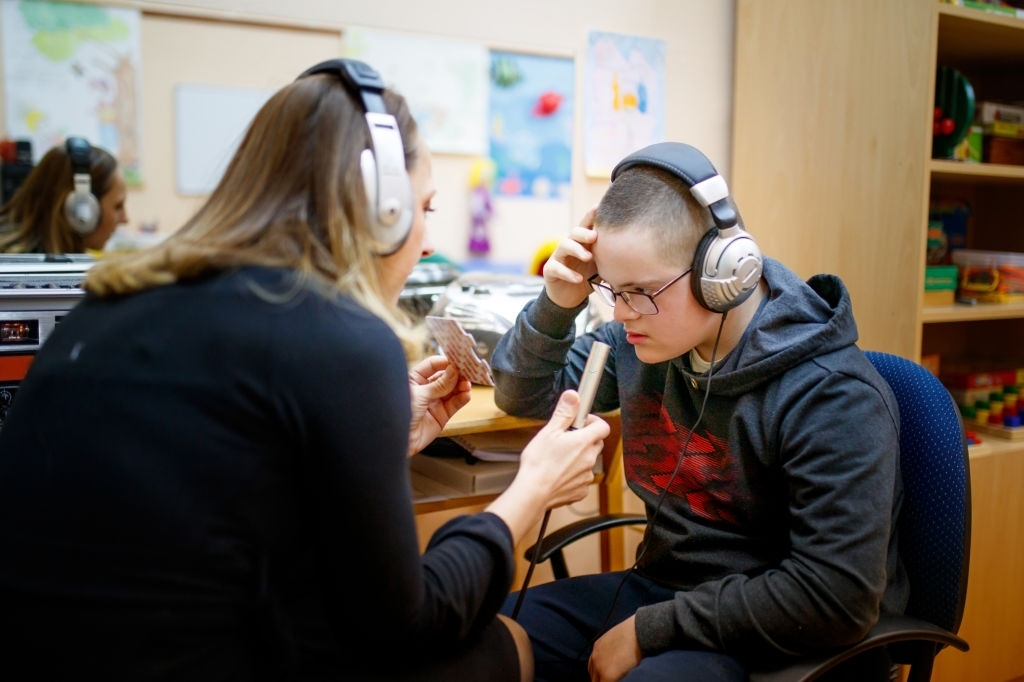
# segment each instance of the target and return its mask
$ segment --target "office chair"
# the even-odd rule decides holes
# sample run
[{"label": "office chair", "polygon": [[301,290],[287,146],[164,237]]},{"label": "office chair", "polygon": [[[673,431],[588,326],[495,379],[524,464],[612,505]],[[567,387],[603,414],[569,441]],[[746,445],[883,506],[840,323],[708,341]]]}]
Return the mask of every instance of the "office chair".
[{"label": "office chair", "polygon": [[[966,652],[970,645],[957,635],[965,606],[970,547],[971,508],[968,449],[960,413],[948,391],[935,376],[916,362],[891,354],[867,350],[866,355],[893,390],[900,408],[900,461],[904,485],[904,501],[899,522],[900,552],[912,590],[904,615],[884,615],[861,642],[832,654],[795,660],[784,668],[750,674],[750,682],[810,682],[855,656],[880,647],[887,647],[894,664],[907,666],[907,682],[926,682],[930,680],[935,656],[947,645]],[[569,576],[562,549],[582,537],[620,526],[646,523],[643,515],[615,514],[583,519],[556,530],[525,551],[528,560],[537,552],[536,562],[550,560],[555,579]]]}]

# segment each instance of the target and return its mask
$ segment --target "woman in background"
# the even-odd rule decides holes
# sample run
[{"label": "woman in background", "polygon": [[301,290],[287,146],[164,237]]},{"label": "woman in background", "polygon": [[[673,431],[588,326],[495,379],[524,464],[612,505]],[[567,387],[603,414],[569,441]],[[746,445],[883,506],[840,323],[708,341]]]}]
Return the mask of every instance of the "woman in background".
[{"label": "woman in background", "polygon": [[609,425],[591,414],[579,430],[571,430],[579,395],[566,390],[551,419],[522,452],[517,478],[483,512],[453,518],[436,531],[420,554],[407,460],[435,438],[453,413],[469,402],[471,386],[441,355],[414,361],[424,341],[398,309],[399,294],[418,259],[432,251],[424,231],[434,192],[431,157],[404,102],[360,62],[334,60],[315,67],[275,95],[260,109],[219,184],[196,215],[164,242],[143,251],[102,260],[88,271],[85,299],[65,317],[32,362],[0,436],[0,629],[7,634],[2,667],[33,671],[35,679],[191,680],[532,680],[532,656],[522,628],[496,613],[513,585],[515,545],[539,523],[546,509],[584,499]]},{"label": "woman in background", "polygon": [[[72,137],[66,143],[50,149],[32,170],[10,200],[0,208],[0,253],[35,253],[60,254],[102,250],[117,226],[128,221],[125,205],[126,183],[116,159],[104,149],[91,145],[82,138]],[[88,177],[88,188],[75,186],[75,174]]]}]

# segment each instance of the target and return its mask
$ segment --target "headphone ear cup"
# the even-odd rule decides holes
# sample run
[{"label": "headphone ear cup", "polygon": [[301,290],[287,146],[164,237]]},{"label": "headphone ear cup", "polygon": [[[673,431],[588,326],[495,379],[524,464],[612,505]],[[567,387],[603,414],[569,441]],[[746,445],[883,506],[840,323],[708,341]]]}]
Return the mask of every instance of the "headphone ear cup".
[{"label": "headphone ear cup", "polygon": [[691,291],[699,304],[706,309],[713,310],[707,302],[704,296],[703,280],[705,269],[705,263],[708,251],[713,240],[717,238],[718,230],[716,227],[712,227],[703,235],[696,249],[692,265],[693,270],[693,274],[690,278]]},{"label": "headphone ear cup", "polygon": [[[381,189],[378,181],[381,175],[378,171],[376,159],[373,150],[365,149],[361,152],[360,164],[364,187],[366,191],[370,229],[374,239],[380,246],[377,255],[388,255],[398,250],[406,240],[412,225],[413,213],[412,209],[411,186],[405,177],[390,179],[390,186],[395,195],[380,197]],[[403,177],[405,172],[403,163],[401,170]]]},{"label": "headphone ear cup", "polygon": [[370,147],[361,151],[360,166],[369,206],[369,220],[371,235],[377,243],[374,254],[382,256],[393,254],[401,248],[409,234],[414,220],[414,195],[410,179],[405,167],[405,149],[397,121],[387,110],[383,97],[385,85],[378,73],[367,64],[358,60],[341,58],[324,61],[304,71],[298,78],[324,73],[333,74],[361,105],[366,119],[371,141]]},{"label": "headphone ear cup", "polygon": [[714,312],[723,313],[739,305],[751,295],[761,279],[763,268],[763,258],[759,248],[753,238],[740,228],[733,228],[723,231],[713,226],[702,238],[695,253],[694,266],[697,276],[691,278],[691,286],[695,297],[702,306]]},{"label": "headphone ear cup", "polygon": [[74,190],[67,195],[64,204],[64,215],[73,230],[78,234],[84,236],[93,232],[99,224],[101,213],[100,203],[92,193]]},{"label": "headphone ear cup", "polygon": [[91,191],[91,176],[90,172],[92,147],[86,139],[78,136],[69,136],[65,142],[65,150],[71,165],[73,188],[64,201],[64,216],[75,233],[84,236],[92,233],[100,224],[101,208],[99,200]]},{"label": "headphone ear cup", "polygon": [[372,150],[368,149],[364,149],[361,153],[360,158],[360,163],[362,178],[367,200],[368,214],[375,239],[380,240],[377,228],[377,173],[375,160]]}]

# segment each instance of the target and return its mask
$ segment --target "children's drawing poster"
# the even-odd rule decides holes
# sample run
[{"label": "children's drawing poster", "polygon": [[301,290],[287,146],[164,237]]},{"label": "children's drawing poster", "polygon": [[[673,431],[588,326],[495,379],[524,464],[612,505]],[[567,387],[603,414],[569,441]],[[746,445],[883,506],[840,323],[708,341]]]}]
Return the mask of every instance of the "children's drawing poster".
[{"label": "children's drawing poster", "polygon": [[342,56],[364,60],[377,71],[386,85],[395,89],[405,97],[422,136],[428,147],[436,153],[483,155],[487,144],[486,132],[488,51],[485,46],[475,43],[351,26],[344,31],[342,39]]},{"label": "children's drawing poster", "polygon": [[571,58],[492,51],[490,63],[490,103],[489,120],[490,156],[495,165],[495,190],[498,195],[551,199],[570,197],[574,109],[574,64]]},{"label": "children's drawing poster", "polygon": [[90,143],[104,148],[116,157],[129,185],[138,187],[142,182],[142,78],[141,11],[136,8],[103,6],[96,4],[18,0],[1,0],[0,7],[3,97],[7,136],[31,141],[33,162],[38,162],[47,151],[72,135],[85,137]]},{"label": "children's drawing poster", "polygon": [[616,163],[631,152],[653,143],[663,141],[665,136],[665,68],[666,46],[663,40],[595,31],[589,33],[584,65],[584,158],[585,174],[590,177],[607,178]]}]

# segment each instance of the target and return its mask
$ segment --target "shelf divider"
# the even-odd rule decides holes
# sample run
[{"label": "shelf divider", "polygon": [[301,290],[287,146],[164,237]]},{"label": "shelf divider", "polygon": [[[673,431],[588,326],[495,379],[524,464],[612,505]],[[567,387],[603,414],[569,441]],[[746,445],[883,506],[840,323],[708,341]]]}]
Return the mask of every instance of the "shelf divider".
[{"label": "shelf divider", "polygon": [[930,159],[929,166],[932,179],[973,184],[1017,184],[1024,185],[1024,166],[983,163],[972,163],[939,159]]},{"label": "shelf divider", "polygon": [[935,323],[990,320],[1024,318],[1024,303],[991,303],[967,304],[955,303],[951,305],[937,306],[926,306],[922,308],[922,323]]}]

